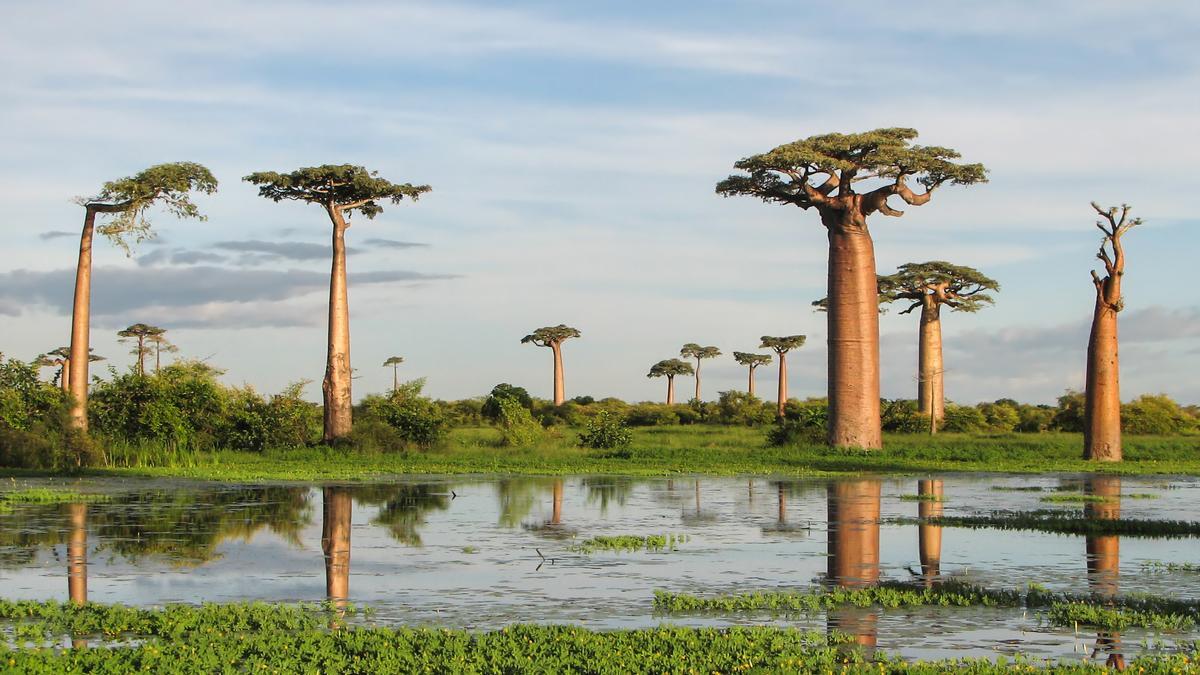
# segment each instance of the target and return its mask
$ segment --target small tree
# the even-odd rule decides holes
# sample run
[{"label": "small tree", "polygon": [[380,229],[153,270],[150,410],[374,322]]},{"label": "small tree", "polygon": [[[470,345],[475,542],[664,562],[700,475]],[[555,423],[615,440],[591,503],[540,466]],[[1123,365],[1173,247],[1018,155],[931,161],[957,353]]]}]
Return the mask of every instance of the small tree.
[{"label": "small tree", "polygon": [[562,358],[562,343],[568,339],[581,337],[580,330],[562,324],[555,326],[540,328],[520,339],[522,344],[532,343],[537,346],[551,348],[553,356],[553,401],[555,406],[562,405],[565,400],[565,393]]},{"label": "small tree", "polygon": [[1125,233],[1142,223],[1141,218],[1129,218],[1130,206],[1126,205],[1104,209],[1092,201],[1092,207],[1102,218],[1095,223],[1104,235],[1096,257],[1104,264],[1105,276],[1101,277],[1093,270],[1091,274],[1095,290],[1095,306],[1087,353],[1087,368],[1084,413],[1084,459],[1102,461],[1118,461],[1122,460],[1118,343],[1118,314],[1124,307],[1121,285],[1125,267],[1125,259],[1122,238]]},{"label": "small tree", "polygon": [[80,245],[73,304],[69,373],[68,378],[72,396],[71,425],[82,432],[87,429],[88,370],[90,347],[90,310],[93,237],[97,215],[102,214],[111,218],[97,229],[100,233],[128,252],[130,236],[137,243],[154,235],[146,216],[147,210],[155,204],[160,204],[176,217],[206,219],[189,199],[192,191],[211,195],[217,188],[217,181],[208,169],[198,163],[181,162],[152,166],[133,176],[105,183],[98,195],[77,200],[86,210]]},{"label": "small tree", "polygon": [[909,314],[917,308],[921,308],[918,360],[918,386],[917,399],[919,412],[932,418],[930,428],[934,431],[944,416],[945,401],[944,390],[944,372],[941,325],[941,310],[944,305],[954,311],[973,313],[995,302],[986,291],[999,291],[999,284],[973,268],[955,265],[940,260],[921,263],[907,263],[900,266],[895,274],[878,277],[881,304],[902,301],[912,303],[900,314]]},{"label": "small tree", "polygon": [[121,342],[133,342],[134,346],[130,353],[134,354],[137,359],[137,371],[139,375],[145,376],[145,358],[148,352],[146,342],[150,339],[164,334],[166,329],[142,323],[137,323],[117,332]]},{"label": "small tree", "polygon": [[777,419],[783,419],[785,414],[785,408],[788,398],[788,389],[786,356],[789,351],[802,347],[805,343],[806,335],[792,335],[779,337],[769,336],[762,336],[760,347],[772,349],[778,356],[779,369],[778,374],[777,407]]},{"label": "small tree", "polygon": [[675,399],[674,378],[679,375],[690,375],[694,374],[693,368],[690,364],[679,359],[665,359],[653,365],[647,375],[648,378],[662,377],[666,377],[668,381],[668,388],[666,400],[666,405],[674,405]]},{"label": "small tree", "polygon": [[259,187],[259,195],[277,202],[286,200],[301,201],[322,206],[332,223],[332,265],[331,269],[326,370],[322,385],[324,413],[324,442],[344,440],[352,432],[352,407],[349,319],[346,265],[345,232],[351,225],[350,216],[355,210],[371,220],[384,210],[379,202],[388,200],[397,205],[405,197],[414,201],[432,189],[427,185],[395,184],[360,166],[345,164],[302,168],[288,173],[258,172],[246,176],[244,180]]},{"label": "small tree", "polygon": [[[886,128],[860,133],[832,133],[802,139],[738,161],[734,167],[746,173],[731,176],[717,184],[716,191],[723,196],[743,195],[817,211],[828,237],[828,353],[829,421],[828,442],[835,447],[882,448],[879,383],[879,332],[875,256],[867,219],[877,213],[889,216],[904,215],[887,203],[894,195],[913,207],[926,204],[939,186],[946,184],[972,184],[986,181],[983,165],[954,163],[961,155],[948,147],[912,145],[918,132],[907,128]],[[917,194],[906,184],[910,178],[924,185],[925,191]]]},{"label": "small tree", "polygon": [[146,340],[153,347],[155,360],[155,373],[157,374],[161,367],[161,353],[179,353],[179,348],[165,337],[165,330],[161,333],[156,335],[148,336]]},{"label": "small tree", "polygon": [[[69,394],[70,390],[69,385],[70,365],[70,347],[64,346],[41,355],[37,359],[35,363],[39,368],[55,366],[59,367],[59,385],[62,391]],[[106,358],[90,353],[89,362],[102,361]]]},{"label": "small tree", "polygon": [[698,401],[701,400],[701,361],[704,359],[715,358],[723,353],[715,346],[701,346],[695,343],[687,343],[681,348],[680,355],[686,358],[694,358],[696,363],[695,368],[695,390],[694,399]]},{"label": "small tree", "polygon": [[760,354],[736,351],[732,354],[739,365],[748,366],[749,371],[748,382],[748,392],[751,396],[755,395],[755,371],[759,366],[768,365],[772,362],[772,357],[768,354]]},{"label": "small tree", "polygon": [[397,356],[391,356],[382,363],[383,367],[392,367],[393,371],[393,394],[397,391],[399,386],[398,377],[398,366],[404,362],[403,357]]}]

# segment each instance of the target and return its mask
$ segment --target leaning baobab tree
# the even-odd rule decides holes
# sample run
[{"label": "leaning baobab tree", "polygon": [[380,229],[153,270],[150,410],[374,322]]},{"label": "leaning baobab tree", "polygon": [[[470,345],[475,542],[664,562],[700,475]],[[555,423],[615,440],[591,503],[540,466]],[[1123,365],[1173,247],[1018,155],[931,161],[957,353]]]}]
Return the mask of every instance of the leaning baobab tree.
[{"label": "leaning baobab tree", "polygon": [[776,352],[779,364],[777,398],[777,419],[783,419],[788,398],[788,389],[786,356],[789,351],[802,347],[807,339],[805,335],[781,336],[783,337],[762,336],[760,348],[769,348]]},{"label": "leaning baobab tree", "polygon": [[999,283],[972,268],[941,261],[902,264],[895,274],[878,277],[880,303],[903,301],[911,303],[901,314],[909,314],[920,307],[917,401],[920,413],[931,416],[931,429],[935,429],[944,417],[944,372],[940,313],[944,306],[954,311],[974,313],[995,301],[986,291],[999,291]]},{"label": "leaning baobab tree", "polygon": [[392,367],[393,371],[393,393],[398,392],[398,366],[404,362],[403,357],[397,356],[391,356],[382,363],[383,367]]},{"label": "leaning baobab tree", "polygon": [[554,406],[562,405],[565,400],[561,345],[565,340],[582,336],[578,329],[561,324],[556,326],[540,328],[520,339],[522,344],[531,343],[540,347],[549,347],[553,354],[553,396]]},{"label": "leaning baobab tree", "polygon": [[675,399],[674,378],[679,375],[690,375],[694,374],[693,368],[690,364],[679,359],[665,359],[653,365],[647,375],[648,378],[662,377],[666,377],[668,381],[668,388],[666,400],[666,405],[674,405]]},{"label": "leaning baobab tree", "polygon": [[1120,413],[1118,338],[1118,314],[1123,308],[1121,283],[1125,267],[1125,256],[1121,239],[1125,233],[1143,222],[1140,218],[1129,218],[1130,206],[1126,205],[1104,209],[1093,201],[1092,206],[1101,217],[1095,225],[1104,233],[1097,257],[1105,266],[1105,277],[1100,277],[1093,269],[1092,274],[1096,295],[1093,321],[1088,344],[1085,399],[1084,458],[1102,461],[1120,461],[1122,456]]},{"label": "leaning baobab tree", "polygon": [[330,283],[326,372],[322,384],[324,416],[323,440],[331,442],[347,438],[352,431],[352,410],[349,318],[346,263],[345,232],[351,225],[350,216],[356,210],[370,220],[383,211],[380,201],[387,200],[397,204],[406,197],[414,201],[431,189],[428,185],[395,184],[360,166],[348,165],[324,165],[304,168],[287,173],[257,172],[247,176],[243,179],[259,187],[259,195],[277,202],[287,200],[307,202],[324,208],[332,224],[332,265]]},{"label": "leaning baobab tree", "polygon": [[147,341],[153,338],[164,334],[166,329],[142,323],[137,323],[117,332],[121,342],[133,341],[135,345],[131,351],[137,358],[137,371],[139,375],[145,376],[145,358],[148,352]]},{"label": "leaning baobab tree", "polygon": [[702,359],[714,358],[720,356],[721,352],[717,346],[704,346],[694,343],[687,343],[681,348],[680,355],[683,357],[694,358],[696,362],[695,369],[695,392],[694,396],[695,400],[701,400],[701,363]]},{"label": "leaning baobab tree", "polygon": [[[829,444],[841,447],[880,448],[882,444],[880,416],[878,314],[875,257],[866,219],[877,212],[890,216],[903,215],[887,203],[893,194],[914,207],[928,202],[934,190],[944,184],[971,184],[985,181],[985,170],[981,164],[955,164],[960,155],[952,149],[909,144],[918,135],[914,129],[890,128],[852,134],[830,134],[808,137],[738,161],[734,167],[747,173],[729,176],[715,187],[724,196],[743,195],[817,211],[828,235],[828,330]],[[862,193],[855,189],[869,179],[882,183]],[[923,193],[915,193],[906,183],[911,178],[925,186]]]},{"label": "leaning baobab tree", "polygon": [[755,372],[758,367],[764,365],[769,365],[772,361],[772,357],[768,354],[761,354],[736,351],[732,354],[739,365],[748,366],[749,370],[748,388],[748,392],[752,397],[755,393]]},{"label": "leaning baobab tree", "polygon": [[[88,358],[90,347],[90,311],[93,235],[96,230],[127,251],[130,237],[137,243],[154,235],[145,213],[152,205],[159,204],[178,217],[205,220],[190,199],[189,193],[194,191],[212,195],[217,189],[217,181],[208,169],[198,163],[181,162],[152,166],[135,175],[105,183],[98,195],[77,200],[86,209],[79,253],[73,307],[69,375],[70,388],[73,398],[70,419],[73,428],[83,431],[87,430]],[[104,215],[110,218],[97,228],[96,215]]]}]

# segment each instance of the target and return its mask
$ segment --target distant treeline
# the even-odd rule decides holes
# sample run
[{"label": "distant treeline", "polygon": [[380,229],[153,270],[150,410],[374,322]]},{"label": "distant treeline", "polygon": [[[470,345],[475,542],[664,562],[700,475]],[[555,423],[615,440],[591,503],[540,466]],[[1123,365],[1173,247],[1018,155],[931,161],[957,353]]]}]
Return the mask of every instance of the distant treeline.
[{"label": "distant treeline", "polygon": [[[109,370],[109,379],[92,378],[89,411],[90,438],[68,430],[69,395],[54,383],[39,379],[39,364],[0,358],[0,466],[59,469],[91,465],[178,464],[185,455],[218,450],[258,451],[318,445],[322,429],[322,407],[300,397],[306,382],[296,382],[275,395],[264,395],[251,388],[226,386],[219,381],[221,371],[198,361],[178,361],[153,372]],[[684,404],[630,403],[614,398],[575,397],[559,405],[532,397],[523,388],[501,383],[485,396],[453,401],[434,400],[422,394],[423,379],[400,384],[389,394],[367,396],[355,406],[355,427],[350,447],[367,453],[426,448],[441,443],[451,428],[496,425],[503,430],[507,445],[520,445],[543,427],[584,427],[602,415],[633,427],[705,424],[762,427],[778,432],[776,405],[740,391],[721,392],[717,401],[693,401]],[[1083,393],[1067,391],[1054,406],[1024,404],[1008,398],[974,405],[947,404],[941,432],[998,433],[1080,432],[1083,427]],[[1162,435],[1200,434],[1200,405],[1181,406],[1165,395],[1145,395],[1122,405],[1122,426],[1126,433]],[[927,433],[929,422],[912,399],[882,400],[884,430],[894,433]],[[824,398],[787,401],[783,428],[808,430],[815,439],[825,424],[828,406]]]}]

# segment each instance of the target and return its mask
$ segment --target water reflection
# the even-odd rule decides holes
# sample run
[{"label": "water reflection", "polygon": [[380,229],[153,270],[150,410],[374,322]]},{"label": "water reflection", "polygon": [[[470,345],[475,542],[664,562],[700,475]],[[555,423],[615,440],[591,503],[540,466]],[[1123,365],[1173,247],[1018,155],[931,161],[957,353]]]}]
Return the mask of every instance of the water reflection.
[{"label": "water reflection", "polygon": [[88,599],[87,556],[88,539],[87,534],[87,505],[82,503],[67,505],[69,517],[69,530],[67,550],[67,563],[68,593],[70,602],[77,604],[85,604]]},{"label": "water reflection", "polygon": [[[790,493],[799,491],[800,484],[795,482],[777,481],[775,485],[776,489],[775,521],[761,527],[761,531],[765,534],[778,535],[793,535],[799,537],[806,537],[809,531],[808,523],[797,523],[789,522],[788,509],[788,498]],[[753,508],[753,500],[749,505]]]},{"label": "water reflection", "polygon": [[[1120,543],[1119,536],[1085,536],[1087,574],[1089,589],[1094,596],[1111,601],[1119,592],[1119,575]],[[1099,520],[1120,519],[1121,478],[1113,476],[1096,476],[1088,479],[1085,485],[1085,494],[1101,498],[1102,501],[1086,502],[1084,509],[1085,517]],[[1126,666],[1119,632],[1099,632],[1092,656],[1106,655],[1106,665],[1123,671]]]},{"label": "water reflection", "polygon": [[[851,588],[873,585],[879,582],[881,490],[882,484],[879,480],[835,481],[827,487],[828,538],[827,543],[827,581],[837,586]],[[879,611],[873,608],[845,607],[828,611],[829,629],[851,634],[857,644],[870,648],[876,646]]]},{"label": "water reflection", "polygon": [[324,556],[327,598],[334,607],[344,607],[349,597],[349,579],[351,544],[351,524],[353,501],[349,489],[342,487],[327,487],[322,490],[322,534],[321,543]]},{"label": "water reflection", "polygon": [[927,587],[931,587],[941,574],[942,526],[928,524],[925,520],[942,516],[944,508],[944,488],[942,480],[926,479],[918,481],[918,515],[922,522],[918,527],[919,556],[921,567],[921,577]]},{"label": "water reflection", "polygon": [[380,510],[370,523],[386,528],[393,539],[407,546],[421,547],[424,543],[418,528],[426,524],[426,515],[432,511],[444,511],[450,508],[451,495],[444,485],[428,483],[403,483],[398,485],[382,485],[360,486],[353,488],[353,497],[360,505],[380,505]]}]

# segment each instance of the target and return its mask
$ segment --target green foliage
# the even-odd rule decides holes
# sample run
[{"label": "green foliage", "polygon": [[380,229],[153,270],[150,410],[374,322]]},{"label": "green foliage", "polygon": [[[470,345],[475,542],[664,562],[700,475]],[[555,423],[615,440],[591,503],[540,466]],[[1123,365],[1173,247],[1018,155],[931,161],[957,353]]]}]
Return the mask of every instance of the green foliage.
[{"label": "green foliage", "polygon": [[956,265],[943,261],[931,261],[922,263],[907,263],[900,265],[896,274],[878,276],[880,304],[901,301],[912,303],[900,313],[908,313],[920,307],[927,298],[931,298],[936,304],[957,311],[973,313],[995,302],[989,291],[999,291],[999,284],[974,268]]},{"label": "green foliage", "polygon": [[508,447],[527,447],[532,445],[542,436],[542,427],[532,417],[531,413],[518,399],[506,396],[501,396],[497,400],[500,411],[498,421],[502,436],[501,445]]},{"label": "green foliage", "polygon": [[[395,391],[386,396],[369,396],[362,399],[361,408],[367,417],[384,422],[396,432],[398,438],[404,444],[427,448],[442,442],[449,430],[449,424],[442,407],[430,399],[421,395],[424,384],[424,378],[402,383]],[[397,450],[385,446],[385,450]]]},{"label": "green foliage", "polygon": [[823,443],[827,432],[828,408],[808,407],[799,409],[797,418],[786,417],[778,421],[768,432],[766,438],[768,444],[772,446],[783,447],[811,445]]},{"label": "green foliage", "polygon": [[[1187,521],[1117,518],[1113,519],[1086,517],[1075,511],[1047,510],[1031,511],[996,511],[988,515],[956,516],[943,516],[922,521],[933,525],[979,529],[1022,530],[1092,536],[1110,536],[1169,538],[1200,537],[1200,522]],[[898,522],[911,522],[908,518]]]},{"label": "green foliage", "polygon": [[[992,403],[982,403],[976,406],[983,416],[986,426],[989,431],[1005,433],[1015,431],[1021,423],[1022,419],[1020,407],[1015,402],[1009,403],[1002,400]],[[1034,431],[1045,430],[1035,428]]]},{"label": "green foliage", "polygon": [[129,248],[128,236],[133,236],[135,243],[153,237],[150,223],[146,218],[146,212],[152,205],[159,204],[178,218],[207,219],[191,201],[188,193],[195,192],[210,194],[216,193],[218,181],[206,167],[192,162],[178,162],[152,166],[132,176],[105,183],[98,196],[78,199],[80,204],[112,216],[107,222],[98,226],[97,231],[128,252]]},{"label": "green foliage", "polygon": [[91,395],[88,409],[91,428],[104,437],[132,444],[153,443],[172,449],[209,450],[215,447],[224,412],[225,392],[217,381],[218,371],[201,362],[175,362],[150,376],[133,373],[117,375],[109,382],[97,382]]},{"label": "green foliage", "polygon": [[981,411],[974,407],[957,405],[949,402],[945,407],[943,420],[940,429],[947,432],[972,433],[983,431],[988,427],[986,419]]},{"label": "green foliage", "polygon": [[678,359],[665,359],[658,362],[652,366],[647,375],[648,378],[663,377],[673,377],[681,375],[694,375],[694,370],[691,364]]},{"label": "green foliage", "polygon": [[599,551],[616,552],[629,552],[648,551],[653,552],[672,551],[676,550],[678,545],[687,541],[688,537],[684,535],[668,534],[664,535],[628,535],[596,536],[585,540],[571,547],[572,551],[589,554]]},{"label": "green foliage", "polygon": [[680,356],[687,358],[704,359],[716,358],[722,354],[718,347],[714,346],[702,346],[696,343],[686,343],[681,349]]},{"label": "green foliage", "polygon": [[640,403],[631,408],[625,418],[627,423],[634,427],[676,425],[680,423],[678,410],[686,406],[669,406],[664,404],[650,403]]},{"label": "green foliage", "polygon": [[1147,394],[1121,406],[1121,426],[1123,431],[1130,434],[1172,435],[1187,432],[1195,432],[1197,428],[1197,420],[1190,416],[1174,401],[1166,395],[1151,395]]},{"label": "green foliage", "polygon": [[773,358],[770,354],[763,354],[735,351],[733,354],[735,361],[741,365],[756,367],[772,364]]},{"label": "green foliage", "polygon": [[909,399],[895,399],[891,400],[883,399],[881,407],[881,422],[883,431],[899,433],[929,433],[929,417],[919,413],[917,402]]},{"label": "green foliage", "polygon": [[580,446],[596,449],[621,449],[629,447],[632,443],[633,434],[621,417],[613,415],[606,411],[602,411],[588,422],[584,430],[579,437]]},{"label": "green foliage", "polygon": [[28,363],[13,359],[5,360],[0,353],[0,429],[21,430],[57,431],[62,429],[68,401],[61,389],[39,380],[37,363]]},{"label": "green foliage", "polygon": [[530,411],[533,406],[533,401],[526,389],[506,383],[501,383],[494,386],[489,395],[483,404],[481,411],[483,417],[493,422],[499,422],[501,413],[500,399],[505,398],[514,399]]},{"label": "green foliage", "polygon": [[766,404],[757,397],[741,391],[726,391],[719,393],[719,397],[715,407],[715,414],[707,416],[705,421],[728,425],[747,426],[757,426],[770,423],[774,418],[774,407]]},{"label": "green foliage", "polygon": [[262,451],[268,448],[289,448],[302,447],[315,439],[320,430],[321,419],[318,407],[303,400],[300,393],[309,382],[299,381],[288,385],[284,391],[265,400],[250,387],[225,390],[224,419],[218,430],[217,447],[253,451]]},{"label": "green foliage", "polygon": [[794,335],[777,337],[764,335],[760,338],[761,340],[760,348],[771,349],[780,355],[785,354],[794,349],[798,349],[804,345],[806,341],[806,335]]},{"label": "green foliage", "polygon": [[1069,390],[1057,399],[1057,408],[1051,422],[1052,428],[1070,432],[1082,432],[1084,425],[1084,408],[1085,398],[1082,392]]},{"label": "green foliage", "polygon": [[259,196],[278,202],[285,200],[303,201],[323,205],[334,205],[348,211],[358,211],[368,218],[373,218],[384,210],[377,201],[389,200],[397,205],[405,196],[414,201],[432,189],[429,185],[396,184],[379,177],[377,173],[360,166],[344,164],[302,168],[288,173],[268,172],[256,172],[242,179],[259,187]]},{"label": "green foliage", "polygon": [[562,324],[556,326],[544,327],[535,330],[534,332],[523,337],[520,342],[523,344],[530,343],[543,347],[547,347],[560,344],[564,341],[568,339],[581,337],[581,332],[574,328]]}]

